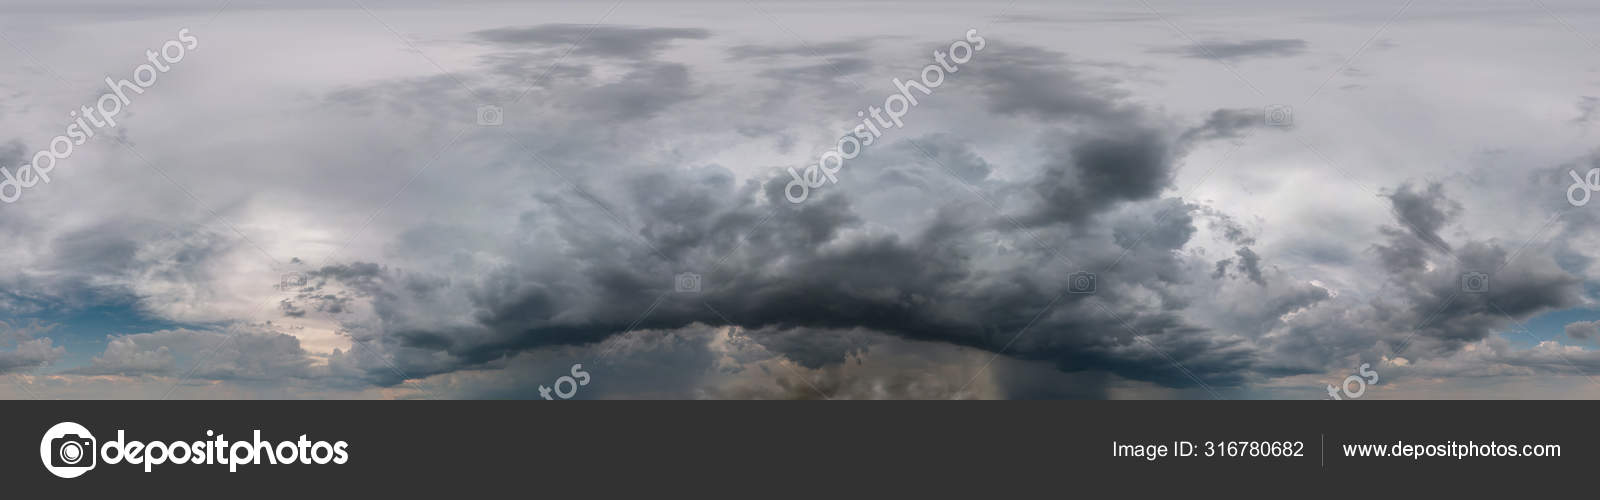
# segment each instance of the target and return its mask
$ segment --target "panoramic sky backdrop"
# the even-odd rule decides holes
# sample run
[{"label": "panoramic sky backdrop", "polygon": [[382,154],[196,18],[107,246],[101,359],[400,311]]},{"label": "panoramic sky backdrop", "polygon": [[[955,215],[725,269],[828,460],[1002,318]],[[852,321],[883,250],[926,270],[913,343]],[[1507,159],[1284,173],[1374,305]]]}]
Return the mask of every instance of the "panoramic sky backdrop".
[{"label": "panoramic sky backdrop", "polygon": [[[470,2],[0,1],[0,164],[11,178],[70,131],[95,132],[0,209],[0,398],[532,398],[580,369],[589,377],[571,398],[1246,398],[1325,399],[1332,383],[1369,398],[1600,398],[1600,202],[1586,204],[1600,131],[1600,6],[1580,1],[833,2],[717,1]],[[112,125],[72,125],[122,100]],[[120,80],[155,79],[106,102]],[[185,45],[179,63],[162,51],[170,40]]]}]

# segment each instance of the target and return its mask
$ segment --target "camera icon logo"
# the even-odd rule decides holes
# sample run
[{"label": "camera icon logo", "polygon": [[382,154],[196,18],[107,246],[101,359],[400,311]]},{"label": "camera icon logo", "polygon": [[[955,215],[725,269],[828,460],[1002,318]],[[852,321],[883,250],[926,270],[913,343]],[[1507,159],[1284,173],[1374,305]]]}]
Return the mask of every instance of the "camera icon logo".
[{"label": "camera icon logo", "polygon": [[701,291],[701,275],[695,273],[686,272],[676,275],[674,283],[676,292],[691,293],[697,293]]},{"label": "camera icon logo", "polygon": [[1485,293],[1489,291],[1489,276],[1483,272],[1465,272],[1461,274],[1460,281],[1463,292],[1470,293]]},{"label": "camera icon logo", "polygon": [[50,428],[41,440],[40,451],[42,463],[52,474],[62,478],[71,478],[78,477],[96,466],[98,454],[95,437],[82,425],[72,422],[61,422]]},{"label": "camera icon logo", "polygon": [[1094,294],[1096,291],[1097,281],[1097,277],[1094,273],[1084,272],[1077,272],[1069,275],[1068,280],[1068,292],[1078,294]]},{"label": "camera icon logo", "polygon": [[477,111],[477,121],[480,126],[498,126],[503,124],[503,108],[493,105],[485,105],[479,107]]},{"label": "camera icon logo", "polygon": [[1288,127],[1293,125],[1293,109],[1290,105],[1275,104],[1264,107],[1264,117],[1266,125],[1280,127]]}]

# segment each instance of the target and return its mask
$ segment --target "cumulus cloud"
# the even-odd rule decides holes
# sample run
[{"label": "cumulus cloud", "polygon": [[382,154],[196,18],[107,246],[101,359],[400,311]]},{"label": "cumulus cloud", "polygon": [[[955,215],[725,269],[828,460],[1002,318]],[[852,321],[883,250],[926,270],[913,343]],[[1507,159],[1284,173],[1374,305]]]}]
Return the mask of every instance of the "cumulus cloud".
[{"label": "cumulus cloud", "polygon": [[[191,376],[213,380],[266,380],[307,376],[311,362],[295,337],[274,331],[268,328],[242,326],[228,331],[199,331],[184,329],[116,336],[110,339],[104,351],[93,358],[88,365],[71,371],[78,374],[91,375],[120,375],[129,376],[152,375],[175,377]],[[179,355],[186,357],[180,364]]]},{"label": "cumulus cloud", "polygon": [[55,327],[37,323],[21,326],[13,326],[0,320],[0,374],[24,372],[48,365],[60,359],[65,353],[64,347],[53,346],[53,340],[49,338],[32,338],[38,335],[47,333]]}]

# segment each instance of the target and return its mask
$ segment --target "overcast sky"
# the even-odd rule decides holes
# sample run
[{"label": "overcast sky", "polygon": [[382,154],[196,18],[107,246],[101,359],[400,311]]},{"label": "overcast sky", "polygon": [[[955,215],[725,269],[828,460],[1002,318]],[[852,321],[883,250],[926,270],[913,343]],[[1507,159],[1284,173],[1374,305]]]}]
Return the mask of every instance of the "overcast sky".
[{"label": "overcast sky", "polygon": [[[0,214],[0,398],[536,398],[579,363],[592,378],[573,398],[1241,398],[1320,399],[1366,363],[1380,378],[1361,398],[1600,398],[1600,230],[1600,202],[1574,207],[1567,188],[1596,166],[1600,98],[1600,9],[1583,2],[767,2],[148,2],[0,1],[0,165],[14,175],[108,92],[187,28],[189,48],[115,116]],[[975,49],[910,109],[798,204],[786,198],[786,185],[853,130],[959,41]]]}]

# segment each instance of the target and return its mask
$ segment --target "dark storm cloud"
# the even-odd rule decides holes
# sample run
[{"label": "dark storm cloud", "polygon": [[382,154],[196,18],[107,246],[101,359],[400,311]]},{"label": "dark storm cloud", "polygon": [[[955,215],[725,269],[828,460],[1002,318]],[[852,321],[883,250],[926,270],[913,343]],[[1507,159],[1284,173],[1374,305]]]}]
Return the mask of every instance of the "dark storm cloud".
[{"label": "dark storm cloud", "polygon": [[1410,233],[1406,231],[1389,226],[1379,227],[1380,232],[1389,239],[1386,243],[1373,245],[1372,250],[1378,254],[1380,261],[1389,272],[1398,274],[1423,269],[1427,264],[1427,255],[1436,249]]},{"label": "dark storm cloud", "polygon": [[[1373,304],[1391,329],[1408,338],[1414,335],[1432,351],[1449,353],[1466,344],[1482,340],[1498,330],[1538,313],[1568,307],[1581,302],[1582,280],[1559,267],[1549,255],[1534,252],[1516,253],[1496,241],[1471,240],[1452,247],[1439,234],[1461,211],[1459,203],[1449,198],[1439,184],[1418,192],[1408,184],[1400,186],[1388,196],[1394,217],[1411,229],[1403,230],[1388,226],[1379,229],[1389,242],[1373,246],[1399,300],[1376,299]],[[1463,285],[1464,273],[1481,273],[1488,276],[1486,291]]]},{"label": "dark storm cloud", "polygon": [[[288,317],[332,319],[358,348],[326,356],[326,364],[308,364],[305,352],[273,331],[250,332],[245,351],[227,353],[197,378],[324,377],[392,386],[411,379],[500,368],[519,356],[580,352],[627,340],[657,355],[604,361],[699,367],[718,362],[706,333],[723,327],[802,368],[834,373],[852,360],[879,354],[864,338],[885,337],[964,352],[1001,353],[1025,365],[996,375],[1001,392],[1014,397],[1103,397],[1113,381],[1136,380],[1193,391],[1244,384],[1264,374],[1305,374],[1328,364],[1328,350],[1353,351],[1356,341],[1326,335],[1331,294],[1262,263],[1280,258],[1270,246],[1252,250],[1256,235],[1228,214],[1162,193],[1171,187],[1180,156],[1198,141],[1236,139],[1262,123],[1258,111],[1224,109],[1187,128],[1129,100],[1113,81],[1085,76],[1063,53],[997,42],[962,69],[976,119],[1021,122],[1020,151],[987,152],[958,132],[890,140],[851,166],[854,177],[796,207],[783,199],[783,176],[762,183],[687,154],[641,154],[611,128],[536,131],[562,149],[549,155],[572,184],[518,185],[528,195],[492,227],[496,241],[476,239],[470,224],[411,227],[386,248],[395,261],[331,264],[307,272],[308,283],[279,306]],[[615,123],[700,112],[690,67],[652,59],[673,41],[705,36],[669,30],[602,28],[612,42],[591,55],[632,59],[606,62],[621,78],[602,82],[578,60],[569,74],[583,85],[548,85],[554,110]],[[219,332],[156,333],[120,337],[82,373],[171,375],[184,366],[183,353],[209,348]],[[1440,192],[1402,188],[1389,196],[1398,217],[1427,229],[1396,234],[1407,241],[1439,237],[1455,211]],[[380,108],[430,92],[460,96],[456,82],[433,80],[336,94],[332,99],[352,108]],[[763,75],[810,84],[869,69],[870,60],[836,54],[832,64],[783,60]],[[503,47],[575,43],[573,27],[480,32]],[[1438,303],[1431,275],[1405,276],[1410,300],[1383,303],[1397,319]],[[1234,255],[1218,263],[1190,245],[1201,218]],[[1096,295],[1063,294],[1069,272],[1104,269]],[[922,378],[893,379],[899,394],[957,394],[960,388],[927,389]],[[1547,295],[1501,306],[1525,315],[1565,299]],[[508,76],[537,61],[505,56],[485,70]],[[704,273],[699,293],[673,292],[674,274]],[[1085,384],[1071,389],[1045,386],[1024,373],[1053,369],[1053,379]],[[735,58],[801,56],[790,50],[745,48]],[[819,380],[824,391],[869,391],[845,378]],[[686,375],[641,390],[669,394],[696,380]],[[1235,302],[1224,321],[1204,317],[1208,301]],[[1426,338],[1468,338],[1461,328],[1488,330],[1451,319],[1452,330]],[[1247,280],[1206,281],[1214,264]],[[788,397],[814,397],[810,384],[790,383]],[[1506,278],[1511,291],[1542,282]],[[62,239],[67,250],[95,235]],[[518,154],[516,167],[543,172]]]},{"label": "dark storm cloud", "polygon": [[540,48],[556,46],[574,46],[574,54],[633,59],[651,59],[659,52],[678,40],[697,40],[709,38],[711,31],[697,28],[675,28],[564,24],[547,24],[527,27],[506,27],[479,31],[472,34],[479,39],[508,47],[529,47]]},{"label": "dark storm cloud", "polygon": [[1180,47],[1155,49],[1151,52],[1178,54],[1184,57],[1228,61],[1250,58],[1265,57],[1285,57],[1297,55],[1305,51],[1307,44],[1304,40],[1294,39],[1258,39],[1234,42],[1216,41],[1202,42]]},{"label": "dark storm cloud", "polygon": [[[1556,352],[1513,352],[1501,334],[1515,331],[1530,317],[1582,303],[1582,280],[1558,265],[1553,255],[1515,241],[1477,239],[1455,224],[1462,210],[1441,186],[1421,190],[1402,184],[1386,195],[1395,222],[1379,227],[1383,242],[1372,246],[1376,272],[1364,278],[1382,281],[1375,294],[1334,296],[1319,286],[1308,286],[1259,302],[1273,305],[1256,316],[1293,313],[1285,320],[1277,321],[1273,336],[1261,338],[1260,363],[1254,367],[1265,377],[1321,372],[1348,364],[1351,359],[1381,364],[1384,358],[1405,357],[1411,366],[1389,366],[1394,380],[1409,376],[1481,376],[1501,371],[1571,373],[1570,365],[1556,366],[1545,363],[1560,357]],[[1470,272],[1487,274],[1487,290],[1464,288],[1461,276]],[[1280,289],[1271,268],[1261,269],[1271,285],[1263,291]],[[1225,320],[1238,323],[1246,315],[1234,313]],[[1454,235],[1459,241],[1446,241],[1444,234]],[[1576,362],[1587,364],[1589,356],[1583,355]],[[1433,244],[1424,238],[1438,238]]]},{"label": "dark storm cloud", "polygon": [[[871,394],[871,386],[839,375],[851,361],[880,354],[869,338],[1005,357],[994,382],[1011,397],[1103,397],[1112,382],[1135,380],[1188,390],[1244,384],[1264,373],[1307,373],[1327,362],[1314,348],[1282,319],[1295,313],[1310,318],[1328,307],[1329,291],[1287,278],[1250,248],[1256,236],[1226,213],[1162,193],[1171,188],[1179,158],[1193,143],[1240,138],[1262,122],[1255,110],[1219,110],[1187,129],[1127,98],[1115,81],[1087,76],[1062,53],[997,41],[962,71],[964,85],[975,120],[1018,121],[1020,151],[986,152],[960,132],[888,140],[852,166],[854,177],[796,207],[781,195],[785,178],[751,180],[729,168],[695,161],[694,151],[659,129],[648,131],[670,154],[641,153],[617,127],[512,129],[560,146],[548,156],[572,183],[515,184],[527,192],[503,219],[487,223],[495,241],[476,238],[474,223],[406,227],[385,249],[385,263],[358,261],[315,268],[277,311],[289,317],[332,320],[356,348],[312,359],[291,336],[264,327],[225,343],[224,332],[167,331],[118,337],[79,374],[175,376],[191,365],[185,357],[221,345],[230,347],[195,372],[198,379],[325,378],[393,386],[414,379],[500,369],[517,357],[572,352],[588,355],[625,339],[647,354],[603,361],[653,374],[675,371],[680,377],[633,381],[642,393],[679,395],[698,380],[682,367],[719,363],[710,332],[729,325],[738,337],[806,370],[822,371],[822,392]],[[704,94],[688,65],[654,59],[675,41],[707,38],[705,30],[601,27],[575,54],[627,60],[576,59],[557,68],[557,77],[582,81],[549,83],[551,110],[616,125],[682,114],[716,133],[723,124],[692,104]],[[574,44],[587,26],[549,25],[478,32],[479,37],[509,51],[484,59],[488,78],[460,75],[474,84],[521,78],[548,60],[547,51],[521,49]],[[344,107],[407,115],[462,103],[463,91],[453,78],[431,76],[336,92],[328,98]],[[855,45],[814,46],[835,59],[820,63],[794,48],[735,48],[733,58],[773,59],[761,75],[812,86],[873,67]],[[128,258],[115,233],[87,232],[58,240],[63,256],[124,266]],[[1212,262],[1190,245],[1202,217],[1236,255],[1219,263],[1249,280],[1206,281]],[[1214,292],[1239,302],[1235,324],[1201,326],[1192,307]],[[1427,209],[1449,204],[1406,189],[1390,196],[1436,237],[1442,224]],[[890,378],[893,394],[962,397],[961,387],[931,386],[925,377]],[[1069,272],[1104,269],[1096,295],[1063,294]],[[703,272],[702,291],[674,293],[674,275]],[[784,397],[815,397],[813,385],[786,378]],[[1053,370],[1052,380],[1083,384],[1069,389],[1040,383],[1039,370]],[[544,173],[521,154],[502,162]],[[1524,314],[1554,300],[1505,306]],[[526,384],[494,394],[527,394]],[[490,93],[520,92],[521,82]],[[762,359],[724,369],[753,369]]]},{"label": "dark storm cloud", "polygon": [[[1580,280],[1548,265],[1509,266],[1506,271],[1491,275],[1487,293],[1463,293],[1459,271],[1411,275],[1400,278],[1410,280],[1402,290],[1405,301],[1405,312],[1400,323],[1391,325],[1429,340],[1438,341],[1440,350],[1454,350],[1464,344],[1486,338],[1497,330],[1509,327],[1512,322],[1539,313],[1571,306],[1578,303]],[[1509,252],[1505,249],[1480,243],[1466,245],[1458,252],[1469,268],[1492,269],[1506,262]]]},{"label": "dark storm cloud", "polygon": [[998,114],[1029,117],[1043,122],[1069,124],[1074,131],[1047,133],[1041,143],[1043,163],[1036,178],[1027,184],[1036,197],[1035,207],[1016,218],[1025,225],[1040,226],[1061,223],[1081,224],[1124,203],[1154,198],[1170,185],[1174,169],[1174,157],[1189,143],[1234,133],[1246,126],[1238,116],[1244,112],[1224,111],[1215,114],[1205,125],[1188,133],[1174,134],[1167,125],[1140,107],[1123,101],[1125,94],[1110,81],[1085,77],[1074,70],[1069,58],[1058,52],[1027,46],[995,47],[973,62],[975,80],[990,110]]},{"label": "dark storm cloud", "polygon": [[[353,339],[371,339],[413,377],[489,364],[519,352],[600,342],[628,329],[669,331],[699,325],[736,325],[749,331],[749,337],[808,368],[836,364],[862,349],[846,332],[858,330],[994,351],[1071,371],[1108,370],[1126,378],[1192,388],[1196,382],[1171,366],[1174,358],[1210,384],[1240,384],[1253,361],[1244,343],[1212,337],[1178,315],[1185,302],[1169,288],[1183,280],[1176,254],[1194,233],[1192,209],[1177,199],[1155,200],[1171,172],[1164,146],[1170,136],[1151,128],[1130,139],[1107,134],[1083,136],[1048,149],[1060,175],[1101,190],[1070,193],[1104,202],[1092,212],[1108,212],[1118,204],[1146,202],[1101,230],[1116,237],[1079,240],[1065,226],[1019,230],[987,212],[976,214],[963,203],[940,206],[931,226],[897,233],[868,234],[856,191],[879,189],[872,177],[862,177],[861,186],[841,186],[797,207],[784,202],[781,181],[740,184],[725,168],[705,167],[667,172],[636,171],[609,185],[624,192],[598,195],[636,235],[595,224],[594,214],[579,210],[541,210],[525,215],[529,233],[547,234],[546,241],[561,241],[568,262],[558,266],[534,260],[465,282],[384,270],[377,273],[325,269],[314,274],[335,281],[373,279],[371,286],[355,286],[379,314],[378,324],[352,330]],[[1066,273],[1054,251],[1030,246],[1012,262],[995,261],[990,238],[1001,236],[1030,242],[1032,234],[1108,265],[1126,247],[1130,252],[1123,271],[1109,275],[1097,298],[1062,294]],[[995,196],[1018,187],[983,181],[993,167],[954,136],[920,140],[968,182],[980,182]],[[919,155],[893,146],[884,150],[883,161],[927,181],[909,188],[948,193],[952,181]],[[473,312],[468,323],[442,321],[427,313],[431,296],[466,296]],[[672,293],[672,275],[687,270],[706,271],[700,293]],[[1149,289],[1166,304],[1145,310],[1118,299]],[[590,202],[574,194],[548,201],[586,209]],[[1159,354],[1131,336],[1131,327],[1162,348]],[[1128,170],[1154,172],[1154,178],[1122,181]],[[407,284],[421,279],[449,285],[422,290]],[[1088,223],[1090,219],[1048,212],[1048,216]],[[1010,338],[1030,324],[1028,334],[1012,343]]]},{"label": "dark storm cloud", "polygon": [[852,356],[866,353],[870,346],[865,332],[848,330],[795,328],[791,329],[770,328],[761,330],[741,332],[741,335],[750,339],[775,353],[780,353],[804,367],[814,369],[830,365],[842,363]]},{"label": "dark storm cloud", "polygon": [[1121,202],[1147,199],[1157,195],[1170,184],[1173,173],[1167,138],[1152,130],[1136,130],[1121,134],[1113,133],[1101,135],[1050,140],[1045,153],[1051,159],[1034,188],[1042,203],[1031,212],[1018,218],[1023,224],[1042,225],[1064,222],[1083,223],[1096,214],[1109,210]]},{"label": "dark storm cloud", "polygon": [[141,293],[133,287],[139,281],[150,284],[185,283],[209,279],[213,276],[215,260],[240,244],[238,240],[223,237],[200,226],[176,221],[157,221],[115,216],[84,227],[58,228],[53,237],[41,243],[47,251],[29,263],[31,272],[0,278],[0,311],[13,313],[70,312],[98,306],[160,308],[188,289],[168,295]]},{"label": "dark storm cloud", "polygon": [[1108,399],[1111,395],[1107,389],[1113,379],[1108,372],[1094,371],[1063,372],[1050,362],[1023,362],[996,363],[992,368],[995,377],[1005,392],[1003,396],[1008,399],[1032,400],[1055,399]]}]

